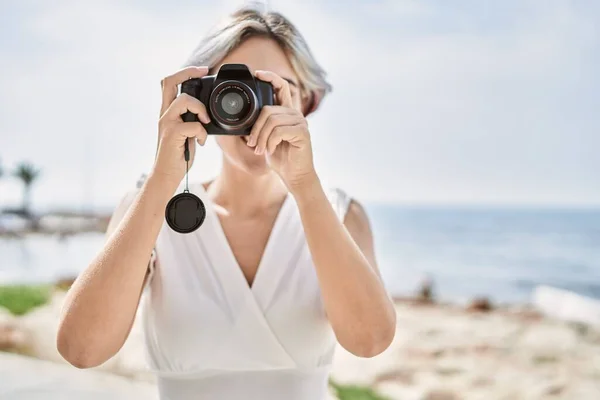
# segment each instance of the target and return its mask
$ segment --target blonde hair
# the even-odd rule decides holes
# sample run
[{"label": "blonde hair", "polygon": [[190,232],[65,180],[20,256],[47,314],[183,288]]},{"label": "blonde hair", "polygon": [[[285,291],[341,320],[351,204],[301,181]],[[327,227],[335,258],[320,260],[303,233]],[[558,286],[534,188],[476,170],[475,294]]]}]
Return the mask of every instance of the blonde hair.
[{"label": "blonde hair", "polygon": [[206,66],[213,68],[246,39],[258,36],[267,37],[276,41],[288,55],[291,64],[300,81],[300,88],[302,95],[309,97],[309,104],[305,107],[304,114],[307,115],[315,110],[322,99],[332,88],[326,79],[326,73],[316,61],[305,40],[293,24],[280,13],[264,10],[257,4],[251,4],[240,8],[213,28],[201,41],[186,62],[184,66]]}]

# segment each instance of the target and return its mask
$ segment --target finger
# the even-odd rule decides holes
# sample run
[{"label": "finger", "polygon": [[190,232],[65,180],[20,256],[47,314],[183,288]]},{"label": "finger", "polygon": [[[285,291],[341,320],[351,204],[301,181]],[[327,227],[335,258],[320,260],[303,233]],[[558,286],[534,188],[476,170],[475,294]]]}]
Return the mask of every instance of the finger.
[{"label": "finger", "polygon": [[283,126],[289,126],[297,124],[301,122],[301,120],[298,116],[286,114],[272,114],[268,119],[260,133],[259,137],[258,142],[255,149],[255,154],[263,154],[270,136],[275,128]]},{"label": "finger", "polygon": [[192,113],[197,114],[199,120],[206,124],[210,122],[210,118],[205,105],[196,98],[185,93],[181,93],[171,104],[161,119],[171,120],[172,121],[181,120],[181,115],[189,111]]},{"label": "finger", "polygon": [[187,122],[178,124],[176,128],[177,134],[185,138],[195,138],[200,145],[204,145],[206,141],[207,137],[207,133],[204,127],[201,123],[197,122]]},{"label": "finger", "polygon": [[263,127],[269,117],[274,114],[290,114],[294,111],[280,106],[264,106],[261,111],[249,134],[248,143],[249,146],[255,146],[257,143]]},{"label": "finger", "polygon": [[278,126],[274,128],[268,139],[267,144],[266,151],[271,155],[275,150],[280,143],[284,141],[288,142],[293,143],[295,138],[300,136],[302,133],[302,125],[300,122],[299,124],[288,126]]},{"label": "finger", "polygon": [[161,117],[178,95],[178,85],[191,78],[200,78],[208,74],[208,66],[203,66],[199,67],[191,66],[178,71],[174,74],[167,77],[161,80],[162,96]]},{"label": "finger", "polygon": [[255,73],[258,78],[263,81],[268,82],[272,85],[278,101],[281,106],[292,108],[294,107],[291,94],[290,89],[289,83],[278,75],[270,71],[257,70]]},{"label": "finger", "polygon": [[292,98],[293,108],[301,112],[302,110],[302,97],[300,89],[295,86],[291,85],[290,86],[290,90]]}]

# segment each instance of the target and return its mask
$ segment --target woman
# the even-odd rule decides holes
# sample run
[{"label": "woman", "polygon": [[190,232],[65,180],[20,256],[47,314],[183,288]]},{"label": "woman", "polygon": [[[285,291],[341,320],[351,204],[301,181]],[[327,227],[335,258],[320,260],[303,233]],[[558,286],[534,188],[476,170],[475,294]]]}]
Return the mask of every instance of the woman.
[{"label": "woman", "polygon": [[[337,340],[349,352],[362,357],[373,357],[389,347],[395,332],[395,310],[383,286],[376,264],[368,219],[362,207],[339,190],[325,191],[314,168],[309,130],[305,117],[316,109],[329,86],[300,34],[288,20],[276,13],[264,13],[246,8],[235,13],[204,40],[191,57],[187,67],[163,80],[158,152],[151,172],[139,190],[126,196],[112,218],[105,247],[75,282],[65,300],[56,346],[65,359],[80,369],[100,365],[119,351],[128,336],[139,304],[144,326],[148,361],[157,375],[161,399],[212,399],[313,400],[326,398],[328,373]],[[207,217],[201,229],[184,235],[173,232],[164,221],[164,208],[183,180],[185,169],[183,151],[185,139],[194,138],[202,147],[208,136],[199,122],[183,122],[180,116],[187,111],[195,112],[204,123],[210,120],[204,105],[188,95],[177,95],[177,88],[184,80],[216,72],[225,63],[245,63],[258,78],[273,85],[277,105],[263,108],[249,136],[215,136],[223,154],[223,167],[216,179],[189,187],[207,206]]]}]

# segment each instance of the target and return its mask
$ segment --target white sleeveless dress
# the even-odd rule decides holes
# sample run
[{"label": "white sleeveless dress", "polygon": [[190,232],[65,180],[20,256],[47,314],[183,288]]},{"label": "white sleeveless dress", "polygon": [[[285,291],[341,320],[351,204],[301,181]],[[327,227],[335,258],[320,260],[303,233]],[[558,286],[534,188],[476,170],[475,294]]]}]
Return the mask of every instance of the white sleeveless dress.
[{"label": "white sleeveless dress", "polygon": [[[231,399],[258,400],[324,400],[327,396],[328,376],[337,340],[326,317],[315,268],[308,248],[295,199],[289,193],[277,217],[251,287],[247,282],[232,252],[215,211],[201,183],[190,185],[190,190],[204,201],[207,211],[205,222],[197,231],[187,234],[176,233],[164,223],[157,240],[146,288],[142,297],[140,309],[144,329],[147,360],[157,379],[161,400]],[[350,200],[340,189],[334,189],[329,192],[330,201],[341,221],[345,216]]]}]

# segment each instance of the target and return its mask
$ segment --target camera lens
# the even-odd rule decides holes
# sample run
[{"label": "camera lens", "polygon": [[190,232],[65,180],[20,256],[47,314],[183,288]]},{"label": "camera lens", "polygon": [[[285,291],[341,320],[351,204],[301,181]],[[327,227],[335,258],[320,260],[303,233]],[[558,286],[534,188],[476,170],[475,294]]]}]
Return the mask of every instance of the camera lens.
[{"label": "camera lens", "polygon": [[213,100],[214,109],[220,122],[225,125],[236,125],[241,121],[246,118],[251,111],[253,103],[250,96],[244,86],[242,86],[241,82],[232,82],[229,84],[221,87],[213,92],[214,99]]},{"label": "camera lens", "polygon": [[230,92],[222,96],[221,106],[226,113],[230,115],[237,115],[243,110],[244,106],[243,100],[242,96],[238,93],[234,92]]},{"label": "camera lens", "polygon": [[213,90],[210,96],[210,112],[213,117],[213,121],[224,130],[233,134],[241,133],[255,122],[258,112],[258,100],[254,91],[245,82],[234,80],[229,80],[219,83]]}]

